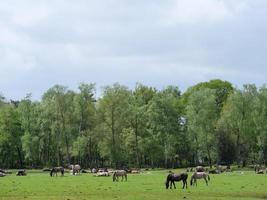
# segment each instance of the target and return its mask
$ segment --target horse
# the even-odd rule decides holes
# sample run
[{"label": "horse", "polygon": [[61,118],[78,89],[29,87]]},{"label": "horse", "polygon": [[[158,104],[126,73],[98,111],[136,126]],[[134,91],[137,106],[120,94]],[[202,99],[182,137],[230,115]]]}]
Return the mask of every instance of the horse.
[{"label": "horse", "polygon": [[227,172],[231,171],[230,166],[229,164],[228,166],[222,165],[217,165],[216,168],[220,173],[222,173],[226,171],[229,171]]},{"label": "horse", "polygon": [[51,177],[55,175],[55,173],[57,177],[57,172],[61,172],[61,176],[64,176],[64,168],[62,167],[53,167],[50,172],[50,175]]},{"label": "horse", "polygon": [[171,173],[169,174],[168,175],[166,181],[166,189],[168,189],[169,187],[169,182],[171,182],[170,184],[170,189],[172,189],[172,184],[176,190],[175,181],[177,182],[180,181],[183,181],[183,190],[186,185],[186,189],[187,187],[187,182],[188,174],[186,173],[179,173],[177,174]]},{"label": "horse", "polygon": [[74,165],[69,165],[69,169],[73,170],[72,171],[72,175],[75,175],[80,174],[81,166],[78,164]]},{"label": "horse", "polygon": [[6,173],[0,172],[0,177],[5,177],[6,175]]},{"label": "horse", "polygon": [[103,171],[98,171],[95,176],[109,176],[111,175],[107,172]]},{"label": "horse", "polygon": [[198,166],[195,168],[195,172],[205,172],[206,171],[204,167],[202,166]]},{"label": "horse", "polygon": [[[203,172],[194,172],[192,176],[191,177],[190,185],[191,185],[195,184],[197,187],[197,181],[195,180],[200,179],[202,179],[202,177],[205,181],[207,186],[208,184],[208,182],[209,180],[210,182],[210,178],[208,174],[209,173]],[[207,182],[207,178],[208,180]]]},{"label": "horse", "polygon": [[264,168],[266,167],[258,164],[254,166],[255,173],[258,174],[262,174],[262,171],[264,174],[264,170],[265,171],[267,175],[267,168]]},{"label": "horse", "polygon": [[26,176],[26,171],[24,170],[19,170],[16,174],[16,176]]},{"label": "horse", "polygon": [[121,180],[122,182],[125,178],[125,181],[127,181],[127,172],[124,170],[116,170],[113,174],[113,183],[116,179],[116,181],[119,181],[119,176],[123,177],[122,178]]}]

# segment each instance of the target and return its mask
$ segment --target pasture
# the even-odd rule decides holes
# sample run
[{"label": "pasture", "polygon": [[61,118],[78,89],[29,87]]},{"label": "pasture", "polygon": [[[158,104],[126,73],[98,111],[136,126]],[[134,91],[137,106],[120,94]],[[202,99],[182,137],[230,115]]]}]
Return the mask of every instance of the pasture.
[{"label": "pasture", "polygon": [[[267,175],[257,175],[251,171],[225,173],[218,175],[210,175],[211,180],[208,187],[203,180],[198,180],[198,186],[194,187],[190,186],[190,181],[191,173],[189,173],[188,184],[188,189],[182,190],[182,182],[176,182],[177,190],[166,190],[165,185],[167,170],[160,171],[146,171],[140,174],[128,174],[128,182],[112,182],[112,177],[95,177],[91,174],[84,174],[77,176],[73,176],[68,173],[63,177],[50,177],[47,172],[33,171],[28,171],[28,175],[24,177],[17,177],[14,173],[0,179],[0,200],[9,200],[28,199],[53,200],[57,199],[62,200],[73,200],[77,199],[82,200],[90,199],[103,200],[160,200],[188,199],[192,200],[197,199],[228,199],[267,199]],[[178,172],[182,170],[172,170]]]}]

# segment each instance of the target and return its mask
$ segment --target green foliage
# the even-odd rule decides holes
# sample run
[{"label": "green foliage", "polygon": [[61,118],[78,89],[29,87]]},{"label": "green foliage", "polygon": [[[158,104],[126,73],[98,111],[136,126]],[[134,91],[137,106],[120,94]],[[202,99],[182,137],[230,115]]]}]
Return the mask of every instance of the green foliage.
[{"label": "green foliage", "polygon": [[11,105],[6,105],[1,109],[0,116],[0,160],[3,167],[9,167],[9,166],[13,167],[17,164],[22,165],[22,158],[21,145],[20,138],[22,135],[21,125],[19,120],[19,116],[17,111],[16,108]]},{"label": "green foliage", "polygon": [[231,135],[235,137],[236,151],[236,157],[238,164],[246,164],[249,153],[256,145],[257,134],[258,134],[253,116],[255,109],[255,103],[258,93],[256,87],[253,85],[244,85],[244,90],[240,90],[236,89],[229,97],[223,110],[222,115],[218,123],[218,128],[220,128],[228,131]]},{"label": "green foliage", "polygon": [[8,102],[4,97],[0,95],[0,168],[19,167],[37,167],[61,165],[65,166],[71,163],[78,163],[85,167],[114,167],[118,168],[131,167],[171,167],[192,166],[198,164],[208,165],[237,163],[244,165],[251,163],[267,163],[267,90],[265,86],[259,89],[252,85],[245,85],[243,89],[233,89],[231,83],[219,80],[211,80],[211,81],[198,84],[188,89],[183,95],[177,86],[169,86],[164,89],[160,90],[137,83],[133,90],[117,83],[103,88],[102,95],[96,98],[96,88],[95,84],[80,83],[77,91],[73,91],[64,86],[56,85],[47,90],[43,95],[41,101],[32,101],[29,93],[23,100]]},{"label": "green foliage", "polygon": [[188,105],[187,104],[191,95],[200,90],[204,88],[210,89],[214,90],[215,94],[214,93],[215,97],[217,113],[219,115],[222,109],[222,108],[228,97],[233,91],[234,89],[231,83],[217,79],[214,80],[210,80],[209,82],[203,82],[196,85],[188,89],[183,95],[183,99],[184,105]]},{"label": "green foliage", "polygon": [[216,107],[215,90],[212,89],[202,88],[190,96],[186,110],[186,117],[188,121],[188,132],[190,136],[192,143],[193,151],[195,152],[194,156],[195,164],[201,163],[206,160],[208,160],[210,166],[212,163],[212,154],[215,149],[214,143],[215,139],[215,125],[217,118],[216,111]]}]

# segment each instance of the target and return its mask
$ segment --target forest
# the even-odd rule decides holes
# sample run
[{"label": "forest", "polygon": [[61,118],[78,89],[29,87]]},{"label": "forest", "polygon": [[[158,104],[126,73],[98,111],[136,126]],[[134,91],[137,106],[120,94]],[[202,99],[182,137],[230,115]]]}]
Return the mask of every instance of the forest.
[{"label": "forest", "polygon": [[207,82],[203,82],[189,88],[183,94],[178,86],[167,86],[161,90],[141,84],[136,84],[135,88],[131,89],[118,83],[103,87],[100,96],[96,96],[96,85],[92,83],[81,83],[75,91],[61,85],[56,85],[48,89],[38,101],[33,101],[30,93],[26,95],[21,101],[5,99],[4,95],[0,95],[0,168],[40,168],[54,166],[65,166],[71,163],[79,163],[83,168],[102,167],[171,168],[201,165],[210,166],[218,164],[246,166],[254,163],[267,164],[267,88],[263,86],[258,88],[253,84],[248,84],[236,89],[230,82],[219,80],[212,80]]}]

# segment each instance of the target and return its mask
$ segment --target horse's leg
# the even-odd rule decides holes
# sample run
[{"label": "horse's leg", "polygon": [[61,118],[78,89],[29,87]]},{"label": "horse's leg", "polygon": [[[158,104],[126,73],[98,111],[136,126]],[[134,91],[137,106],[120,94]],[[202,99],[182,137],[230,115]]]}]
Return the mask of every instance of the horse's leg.
[{"label": "horse's leg", "polygon": [[205,176],[204,179],[206,183],[207,187],[208,186],[208,182]]},{"label": "horse's leg", "polygon": [[172,187],[173,181],[171,179],[170,184],[170,189],[172,189]]},{"label": "horse's leg", "polygon": [[173,181],[174,187],[175,190],[176,188],[175,181]]}]

